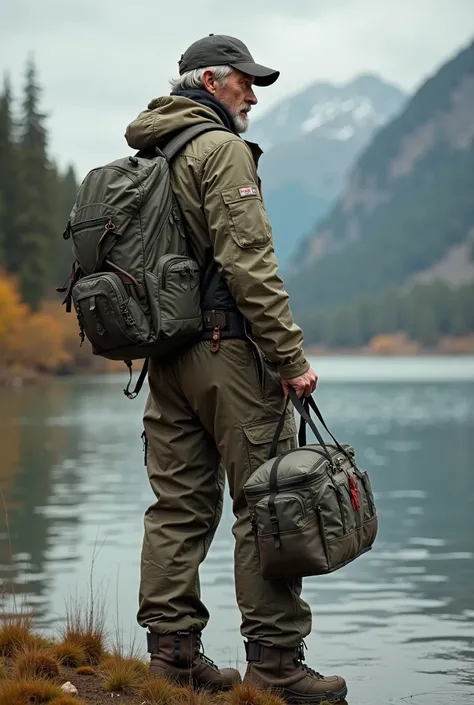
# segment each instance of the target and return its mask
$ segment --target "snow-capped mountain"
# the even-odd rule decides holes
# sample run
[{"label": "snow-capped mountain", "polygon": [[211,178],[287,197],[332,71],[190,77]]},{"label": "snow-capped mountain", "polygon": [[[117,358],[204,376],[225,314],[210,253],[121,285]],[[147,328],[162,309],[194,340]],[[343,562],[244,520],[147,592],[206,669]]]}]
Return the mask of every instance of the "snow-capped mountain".
[{"label": "snow-capped mountain", "polygon": [[369,142],[373,134],[403,107],[407,97],[401,90],[372,75],[363,75],[344,85],[339,86],[326,83],[315,83],[298,94],[288,97],[251,124],[247,139],[258,142],[265,151],[260,163],[265,200],[274,231],[275,246],[280,263],[284,265],[301,240],[327,212],[341,191],[348,171],[360,152]]}]

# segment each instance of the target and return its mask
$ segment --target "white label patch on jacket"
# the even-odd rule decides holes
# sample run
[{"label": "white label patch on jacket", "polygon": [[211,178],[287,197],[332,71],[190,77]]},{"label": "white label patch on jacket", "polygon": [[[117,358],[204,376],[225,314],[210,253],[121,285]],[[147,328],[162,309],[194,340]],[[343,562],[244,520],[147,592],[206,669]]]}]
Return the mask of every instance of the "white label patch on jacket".
[{"label": "white label patch on jacket", "polygon": [[249,186],[250,187],[240,188],[239,191],[240,197],[254,196],[258,194],[257,188]]}]

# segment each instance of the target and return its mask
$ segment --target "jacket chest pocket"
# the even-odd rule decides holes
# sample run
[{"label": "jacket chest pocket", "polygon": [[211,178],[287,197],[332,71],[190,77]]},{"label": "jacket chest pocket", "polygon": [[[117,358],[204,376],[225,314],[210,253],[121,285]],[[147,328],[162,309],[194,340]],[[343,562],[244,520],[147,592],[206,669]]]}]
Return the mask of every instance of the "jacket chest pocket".
[{"label": "jacket chest pocket", "polygon": [[244,187],[228,189],[221,192],[228,228],[233,239],[240,248],[263,247],[268,245],[271,240],[272,234],[270,222],[266,214],[262,199],[257,187]]}]

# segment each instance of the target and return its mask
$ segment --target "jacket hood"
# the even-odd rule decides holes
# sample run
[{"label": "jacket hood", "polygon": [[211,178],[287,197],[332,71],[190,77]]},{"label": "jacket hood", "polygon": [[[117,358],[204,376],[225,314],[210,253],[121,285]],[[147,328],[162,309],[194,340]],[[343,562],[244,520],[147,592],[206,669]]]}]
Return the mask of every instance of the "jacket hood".
[{"label": "jacket hood", "polygon": [[154,146],[163,147],[178,132],[199,123],[206,122],[223,124],[215,111],[188,98],[177,96],[164,96],[152,100],[145,111],[141,112],[138,117],[127,126],[125,136],[128,144],[131,148],[139,150]]}]

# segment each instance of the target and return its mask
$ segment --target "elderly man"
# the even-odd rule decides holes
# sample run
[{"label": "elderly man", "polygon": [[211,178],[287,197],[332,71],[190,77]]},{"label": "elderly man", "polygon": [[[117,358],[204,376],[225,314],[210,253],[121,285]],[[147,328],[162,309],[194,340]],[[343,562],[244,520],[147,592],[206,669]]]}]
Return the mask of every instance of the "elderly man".
[{"label": "elderly man", "polygon": [[[248,114],[257,101],[253,86],[268,86],[276,81],[280,73],[256,63],[242,41],[225,35],[210,35],[192,44],[182,55],[171,95],[155,99],[126,129],[127,144],[136,149],[162,147],[185,128],[203,122],[220,128],[195,137],[170,164],[172,183],[185,223],[190,247],[204,275],[203,310],[212,314],[204,318],[205,330],[201,340],[167,362],[151,361],[149,373],[150,391],[143,419],[148,445],[147,465],[150,483],[158,501],[146,511],[142,557],[138,622],[147,629],[151,673],[217,690],[229,688],[241,678],[235,669],[219,669],[200,652],[201,634],[210,616],[201,600],[198,570],[208,551],[221,514],[225,469],[233,503],[235,548],[235,585],[248,664],[244,680],[263,688],[277,689],[288,702],[313,703],[344,698],[347,691],[343,678],[322,676],[303,664],[302,641],[311,631],[311,608],[301,599],[301,581],[263,581],[243,490],[244,482],[266,459],[290,384],[301,397],[314,391],[318,378],[304,357],[301,331],[293,321],[287,294],[278,273],[270,225],[263,203],[256,166],[262,150],[239,137],[248,128]],[[295,421],[289,410],[277,452],[295,447]]]}]

